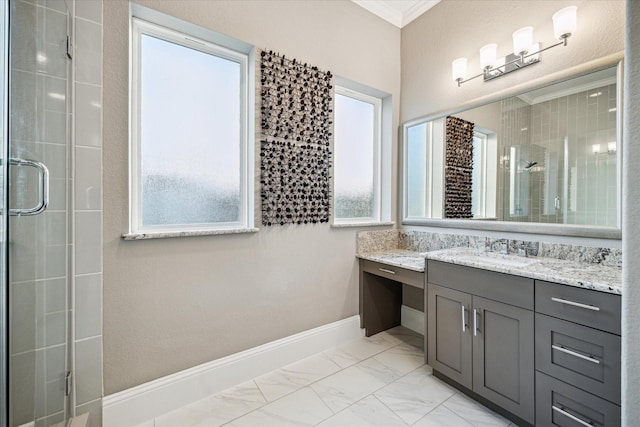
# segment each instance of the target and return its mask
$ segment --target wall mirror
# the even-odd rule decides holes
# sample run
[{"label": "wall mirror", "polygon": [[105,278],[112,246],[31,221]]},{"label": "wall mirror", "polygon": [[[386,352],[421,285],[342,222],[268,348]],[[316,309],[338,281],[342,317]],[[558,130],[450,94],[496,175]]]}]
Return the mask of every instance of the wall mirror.
[{"label": "wall mirror", "polygon": [[620,219],[621,159],[622,64],[610,66],[489,103],[439,116],[413,120],[403,125],[403,224],[609,238],[621,238]]}]

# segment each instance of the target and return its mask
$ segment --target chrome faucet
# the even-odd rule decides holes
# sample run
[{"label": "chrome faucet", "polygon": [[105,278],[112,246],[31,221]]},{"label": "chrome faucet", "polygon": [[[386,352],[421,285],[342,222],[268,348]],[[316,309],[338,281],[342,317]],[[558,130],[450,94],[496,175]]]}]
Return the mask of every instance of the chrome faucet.
[{"label": "chrome faucet", "polygon": [[487,238],[485,245],[485,251],[490,252],[497,252],[509,254],[510,252],[510,244],[509,240],[504,238],[502,239],[495,239]]}]

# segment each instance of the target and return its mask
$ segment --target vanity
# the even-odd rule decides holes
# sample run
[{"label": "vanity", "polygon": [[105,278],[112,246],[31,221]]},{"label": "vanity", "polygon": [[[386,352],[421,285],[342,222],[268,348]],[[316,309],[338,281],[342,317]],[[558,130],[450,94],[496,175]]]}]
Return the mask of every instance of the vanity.
[{"label": "vanity", "polygon": [[[553,425],[620,426],[620,337],[621,269],[616,262],[580,262],[546,256],[524,257],[487,251],[472,239],[463,247],[434,250],[427,245],[412,248],[421,250],[394,249],[360,256],[361,318],[368,336],[400,324],[399,307],[402,303],[402,283],[424,289],[425,335],[425,362],[433,368],[434,375],[520,425]],[[419,272],[420,260],[426,259],[423,270]],[[549,255],[548,251],[542,246],[540,255]],[[594,260],[603,256],[594,252]]]},{"label": "vanity", "polygon": [[424,291],[426,283],[425,276],[425,253],[397,250],[367,256],[360,259],[359,269],[360,279],[360,310],[361,328],[365,328],[365,335],[370,336],[401,324],[401,308],[403,301],[403,294],[409,292],[413,289],[421,296]]}]

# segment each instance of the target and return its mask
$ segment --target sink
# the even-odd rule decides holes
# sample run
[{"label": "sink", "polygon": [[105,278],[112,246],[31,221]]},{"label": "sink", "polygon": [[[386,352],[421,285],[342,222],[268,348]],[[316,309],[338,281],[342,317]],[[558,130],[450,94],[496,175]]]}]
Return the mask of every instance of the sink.
[{"label": "sink", "polygon": [[526,267],[540,262],[540,259],[520,257],[513,255],[493,253],[489,252],[485,253],[480,253],[476,252],[474,253],[461,254],[456,257],[461,260],[467,260],[471,262],[489,264],[497,266]]}]

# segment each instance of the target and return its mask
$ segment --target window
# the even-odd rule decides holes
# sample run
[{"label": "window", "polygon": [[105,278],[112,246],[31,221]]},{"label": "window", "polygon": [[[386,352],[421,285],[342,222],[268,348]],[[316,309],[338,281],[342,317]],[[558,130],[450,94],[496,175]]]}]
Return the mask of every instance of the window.
[{"label": "window", "polygon": [[358,223],[379,222],[381,218],[380,193],[381,145],[381,127],[382,99],[342,87],[336,86],[334,121],[335,126],[334,143],[335,162],[334,167],[334,223]]},{"label": "window", "polygon": [[248,95],[248,54],[236,51],[185,33],[133,18],[131,70],[131,218],[130,233],[162,233],[215,230],[244,229],[252,226],[253,213],[250,208],[250,186],[253,180],[250,165]]}]

